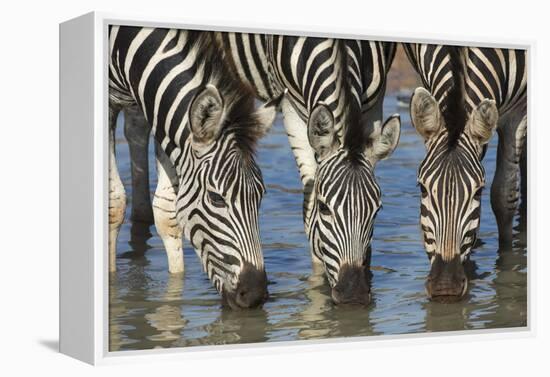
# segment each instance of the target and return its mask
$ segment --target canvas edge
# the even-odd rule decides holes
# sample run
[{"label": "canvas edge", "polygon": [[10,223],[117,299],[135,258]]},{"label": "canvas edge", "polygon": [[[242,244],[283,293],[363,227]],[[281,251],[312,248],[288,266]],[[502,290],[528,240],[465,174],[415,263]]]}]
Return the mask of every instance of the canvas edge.
[{"label": "canvas edge", "polygon": [[[527,49],[529,59],[528,86],[528,114],[532,114],[533,104],[532,89],[534,58],[536,46],[534,40],[525,40],[448,35],[430,35],[415,33],[398,33],[319,26],[269,25],[250,22],[232,22],[162,17],[145,17],[137,15],[93,12],[83,17],[93,17],[94,47],[94,169],[94,261],[93,265],[94,321],[93,357],[89,359],[77,358],[96,365],[173,360],[262,355],[277,353],[284,354],[300,351],[338,350],[342,349],[429,344],[449,342],[463,342],[532,337],[536,335],[535,326],[533,292],[535,278],[532,237],[532,225],[528,230],[528,243],[530,247],[528,255],[528,323],[526,327],[518,328],[475,330],[435,333],[407,334],[285,342],[180,348],[156,350],[108,352],[108,290],[107,225],[105,221],[108,207],[107,136],[105,129],[108,114],[107,83],[107,28],[109,24],[113,24],[211,30],[320,36],[342,38],[387,40],[403,42],[432,43]],[[529,142],[528,172],[533,171],[533,143]],[[528,194],[531,198],[534,192],[531,174],[529,174]],[[534,217],[533,207],[528,207],[529,224]],[[529,131],[528,139],[533,140],[534,136]],[[60,330],[63,325],[60,320]]]},{"label": "canvas edge", "polygon": [[94,67],[95,63],[93,15],[87,14],[59,25],[59,85],[60,159],[59,163],[60,209],[59,308],[59,346],[60,352],[89,363],[94,363],[94,333],[95,327],[94,309],[96,304],[94,300],[94,277],[93,258],[96,237],[93,232],[94,210],[94,196],[93,192],[94,176],[93,130],[94,118]]}]

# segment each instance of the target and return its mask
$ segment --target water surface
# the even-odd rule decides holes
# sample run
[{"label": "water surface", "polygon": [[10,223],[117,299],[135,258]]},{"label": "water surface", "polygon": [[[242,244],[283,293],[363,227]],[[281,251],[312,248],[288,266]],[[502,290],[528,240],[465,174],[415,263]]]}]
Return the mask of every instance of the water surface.
[{"label": "water surface", "polygon": [[[262,203],[260,224],[266,268],[268,274],[270,298],[262,309],[236,312],[221,308],[220,297],[210,283],[189,243],[185,242],[185,275],[170,275],[167,271],[167,262],[162,243],[153,227],[143,229],[149,236],[131,238],[130,201],[118,241],[117,273],[110,278],[110,351],[205,345],[281,341],[341,337],[527,326],[527,260],[525,246],[517,239],[513,251],[499,252],[497,226],[490,207],[489,190],[483,192],[480,244],[473,252],[469,268],[471,277],[469,293],[465,300],[451,304],[432,303],[427,299],[424,289],[424,280],[429,271],[429,263],[422,245],[419,223],[420,192],[416,185],[416,170],[424,154],[424,144],[411,125],[407,109],[398,109],[394,96],[386,96],[385,115],[401,112],[402,134],[398,148],[390,158],[377,164],[376,174],[383,193],[383,209],[376,218],[372,255],[373,277],[372,283],[373,303],[368,307],[338,307],[332,304],[328,285],[323,276],[312,276],[308,241],[304,233],[301,212],[302,196],[299,176],[280,117],[267,137],[262,140],[257,154],[268,192]],[[118,166],[129,197],[131,188],[128,152],[120,118],[117,133]],[[489,187],[494,173],[497,137],[492,140],[484,162]],[[150,161],[152,175],[151,190],[155,188],[156,181],[154,161]]]}]

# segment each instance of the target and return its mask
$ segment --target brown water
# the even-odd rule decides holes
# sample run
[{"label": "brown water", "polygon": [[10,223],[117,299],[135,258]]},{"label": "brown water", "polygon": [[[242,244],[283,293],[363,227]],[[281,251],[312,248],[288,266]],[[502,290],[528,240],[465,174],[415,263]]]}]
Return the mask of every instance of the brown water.
[{"label": "brown water", "polygon": [[[469,294],[463,301],[451,304],[432,303],[425,297],[424,280],[429,270],[429,263],[422,245],[419,227],[419,190],[416,186],[416,171],[424,153],[423,143],[411,126],[407,109],[397,109],[395,97],[387,96],[385,114],[401,112],[402,134],[399,146],[390,159],[380,163],[377,168],[377,178],[382,190],[384,208],[378,215],[375,227],[372,258],[373,272],[373,303],[367,308],[334,306],[331,301],[328,286],[323,276],[311,276],[310,255],[301,217],[301,184],[280,118],[271,132],[261,143],[258,155],[268,192],[263,201],[261,211],[261,229],[266,267],[269,281],[270,300],[261,309],[237,312],[221,308],[219,296],[203,272],[194,251],[185,243],[185,275],[170,275],[167,271],[166,255],[153,226],[148,236],[131,239],[131,222],[124,222],[118,242],[117,274],[110,279],[110,351],[205,345],[280,341],[388,334],[396,334],[527,326],[527,257],[522,235],[518,236],[513,251],[499,253],[497,228],[489,200],[489,190],[484,190],[482,202],[481,244],[472,253]],[[118,128],[118,164],[129,198],[131,189],[128,153],[120,124]],[[495,167],[496,141],[495,136],[484,160],[489,188]],[[153,191],[156,181],[154,177],[150,185]],[[129,218],[131,202],[125,218]],[[154,175],[154,161],[150,163]]]}]

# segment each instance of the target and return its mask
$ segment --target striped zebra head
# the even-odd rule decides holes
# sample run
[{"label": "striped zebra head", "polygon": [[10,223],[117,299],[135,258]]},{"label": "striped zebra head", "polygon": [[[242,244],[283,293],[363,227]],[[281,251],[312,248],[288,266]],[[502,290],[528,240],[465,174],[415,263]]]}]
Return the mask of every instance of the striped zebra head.
[{"label": "striped zebra head", "polygon": [[323,262],[332,291],[331,295],[335,303],[354,303],[366,305],[370,302],[370,245],[375,217],[381,206],[381,193],[374,174],[374,165],[381,159],[388,157],[397,146],[400,134],[400,120],[398,116],[392,117],[369,136],[358,120],[347,128],[343,144],[340,143],[335,128],[335,122],[331,110],[323,104],[318,104],[311,113],[308,124],[309,140],[316,154],[318,166],[314,181],[312,197],[313,201],[308,233],[312,250],[315,256]]},{"label": "striped zebra head", "polygon": [[185,237],[190,240],[214,286],[222,295],[224,304],[234,309],[256,307],[262,304],[267,297],[267,282],[260,240],[258,213],[262,197],[265,191],[262,176],[254,157],[254,147],[258,139],[267,132],[275,118],[278,99],[255,111],[253,97],[240,95],[224,97],[214,85],[208,85],[196,94],[189,109],[191,147],[187,156],[190,160],[187,166],[188,172],[183,171],[180,180],[177,204],[178,221],[182,225]]},{"label": "striped zebra head", "polygon": [[[441,111],[438,101],[424,88],[417,88],[411,98],[411,116],[412,122],[417,131],[424,139],[427,153],[418,170],[418,182],[421,192],[421,210],[420,219],[425,248],[431,263],[431,269],[426,282],[427,295],[431,298],[445,300],[461,298],[467,291],[468,283],[462,263],[467,259],[475,242],[480,223],[480,200],[485,181],[485,174],[481,161],[486,145],[489,141],[497,125],[498,111],[493,100],[485,99],[468,114],[464,110],[456,112]],[[456,123],[449,128],[451,122]]]}]

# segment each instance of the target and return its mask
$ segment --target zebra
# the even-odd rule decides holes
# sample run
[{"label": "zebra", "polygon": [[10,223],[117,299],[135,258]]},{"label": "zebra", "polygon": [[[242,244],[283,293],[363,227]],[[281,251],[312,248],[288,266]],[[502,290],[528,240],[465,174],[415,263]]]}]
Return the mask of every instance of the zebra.
[{"label": "zebra", "polygon": [[[412,123],[425,142],[427,153],[418,170],[418,182],[421,192],[420,220],[425,248],[431,263],[431,269],[426,281],[427,295],[433,299],[457,299],[465,295],[469,286],[462,263],[469,259],[471,250],[475,243],[480,223],[480,208],[481,194],[485,184],[485,173],[482,162],[488,143],[496,129],[499,135],[496,170],[491,189],[491,204],[497,220],[499,235],[499,247],[501,251],[510,248],[512,243],[512,221],[519,200],[518,187],[520,161],[526,138],[527,115],[526,110],[526,94],[527,80],[525,51],[487,48],[442,46],[421,44],[404,44],[405,51],[415,69],[421,76],[423,87],[417,88],[412,95],[410,111]],[[526,172],[522,172],[522,181],[526,180]]]},{"label": "zebra", "polygon": [[[258,139],[265,135],[275,118],[280,96],[256,110],[254,95],[235,78],[225,63],[212,33],[172,29],[111,26],[109,30],[109,52],[110,193],[109,221],[110,225],[110,269],[115,271],[116,237],[124,217],[125,195],[115,162],[114,129],[119,110],[138,105],[151,128],[158,149],[159,182],[169,181],[173,199],[166,197],[166,203],[172,203],[172,208],[155,206],[155,222],[160,233],[171,226],[173,233],[182,233],[191,242],[209,279],[220,294],[225,305],[234,309],[256,307],[267,299],[267,280],[261,248],[258,220],[260,202],[265,190],[261,172],[255,160],[254,151]],[[182,272],[183,258],[181,247],[167,248],[170,272]]]},{"label": "zebra", "polygon": [[381,207],[381,192],[374,175],[374,166],[379,160],[389,157],[398,144],[400,132],[400,118],[395,114],[382,125],[382,106],[387,74],[395,54],[395,44],[391,43],[320,38],[228,33],[219,33],[218,38],[224,46],[232,66],[245,84],[254,90],[259,98],[264,100],[285,89],[289,91],[281,103],[287,135],[299,169],[304,193],[303,217],[305,230],[309,240],[314,270],[325,272],[332,290],[331,295],[334,302],[368,304],[370,300],[370,244],[375,216]]}]

